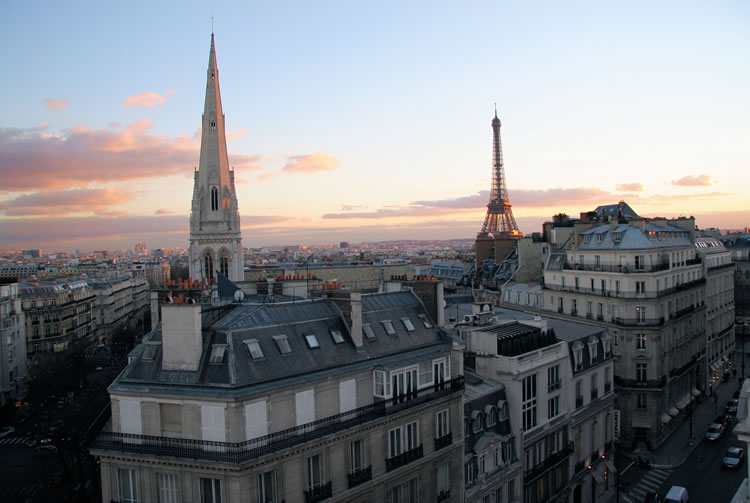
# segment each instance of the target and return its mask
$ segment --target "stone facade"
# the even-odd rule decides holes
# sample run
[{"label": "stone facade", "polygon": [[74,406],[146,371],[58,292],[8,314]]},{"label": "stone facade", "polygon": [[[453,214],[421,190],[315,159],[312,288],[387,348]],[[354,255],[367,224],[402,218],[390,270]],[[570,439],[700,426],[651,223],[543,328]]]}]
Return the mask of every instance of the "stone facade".
[{"label": "stone facade", "polygon": [[27,370],[24,313],[21,307],[22,303],[18,290],[18,284],[16,279],[0,279],[0,408],[22,397],[25,392]]}]

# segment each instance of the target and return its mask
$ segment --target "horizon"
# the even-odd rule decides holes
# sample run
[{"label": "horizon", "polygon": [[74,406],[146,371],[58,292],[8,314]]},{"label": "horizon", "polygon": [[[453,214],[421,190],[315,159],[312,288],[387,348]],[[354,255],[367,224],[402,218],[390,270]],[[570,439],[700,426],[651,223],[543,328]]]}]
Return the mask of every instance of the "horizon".
[{"label": "horizon", "polygon": [[[740,64],[750,47],[750,35],[745,28],[750,6],[740,1],[707,6],[698,2],[635,3],[622,6],[585,2],[573,7],[547,2],[544,8],[490,3],[464,6],[426,4],[369,6],[266,6],[226,5],[215,9],[216,50],[231,166],[235,169],[244,248],[369,241],[473,239],[481,228],[490,192],[493,103],[498,103],[507,186],[515,217],[523,234],[541,231],[541,222],[560,212],[573,215],[625,199],[641,217],[693,215],[701,228],[741,229],[750,225],[750,214],[743,196],[750,184],[740,173],[747,171],[750,101],[741,83],[750,80],[750,67]],[[24,71],[2,82],[4,113],[0,127],[0,249],[125,249],[144,241],[149,249],[187,247],[193,168],[198,165],[199,131],[206,80],[211,13],[199,2],[180,10],[144,3],[124,11],[105,5],[12,5],[0,38],[13,50],[7,65]]]}]

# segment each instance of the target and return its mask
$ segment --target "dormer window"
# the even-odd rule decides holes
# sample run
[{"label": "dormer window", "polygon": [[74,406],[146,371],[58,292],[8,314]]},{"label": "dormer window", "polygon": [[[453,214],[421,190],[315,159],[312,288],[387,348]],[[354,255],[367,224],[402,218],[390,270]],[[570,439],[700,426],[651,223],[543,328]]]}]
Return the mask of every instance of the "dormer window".
[{"label": "dormer window", "polygon": [[604,335],[603,335],[601,339],[602,342],[604,355],[602,356],[605,358],[609,357],[611,353],[611,337],[608,333]]},{"label": "dormer window", "polygon": [[213,364],[218,364],[223,363],[224,357],[226,350],[227,344],[213,344],[212,347],[209,362]]},{"label": "dormer window", "polygon": [[243,341],[247,347],[252,358],[253,359],[259,359],[264,357],[264,355],[257,339],[253,339]]},{"label": "dormer window", "polygon": [[573,349],[574,365],[574,370],[580,370],[583,366],[583,358],[582,360],[583,352],[583,344],[579,341],[575,341],[572,348]]},{"label": "dormer window", "polygon": [[367,323],[362,325],[362,329],[364,334],[366,338],[370,339],[374,339],[375,335],[374,331],[369,323]]},{"label": "dormer window", "polygon": [[598,339],[594,336],[592,336],[589,340],[588,344],[589,348],[590,359],[592,363],[596,361],[598,355],[597,354],[598,347],[597,342],[598,344]]},{"label": "dormer window", "polygon": [[307,343],[310,349],[315,349],[320,347],[320,345],[315,334],[306,334],[305,337]]},{"label": "dormer window", "polygon": [[400,319],[403,323],[407,331],[411,332],[415,330],[415,328],[409,317],[405,317]]},{"label": "dormer window", "polygon": [[618,232],[614,233],[613,234],[613,239],[614,243],[619,243],[621,239],[622,235],[622,233]]},{"label": "dormer window", "polygon": [[597,235],[596,233],[597,242],[603,242],[604,240],[604,234],[602,233],[598,233]]},{"label": "dormer window", "polygon": [[396,335],[396,331],[391,321],[392,320],[382,320],[381,322],[383,325],[388,335]]},{"label": "dormer window", "polygon": [[343,336],[340,330],[330,330],[330,333],[336,345],[344,342],[345,341]]},{"label": "dormer window", "polygon": [[433,328],[433,326],[432,324],[425,314],[420,314],[419,317],[422,321],[424,325],[424,327],[428,329]]},{"label": "dormer window", "polygon": [[289,344],[288,339],[286,335],[277,335],[272,337],[279,350],[280,354],[286,354],[291,353],[291,348]]}]

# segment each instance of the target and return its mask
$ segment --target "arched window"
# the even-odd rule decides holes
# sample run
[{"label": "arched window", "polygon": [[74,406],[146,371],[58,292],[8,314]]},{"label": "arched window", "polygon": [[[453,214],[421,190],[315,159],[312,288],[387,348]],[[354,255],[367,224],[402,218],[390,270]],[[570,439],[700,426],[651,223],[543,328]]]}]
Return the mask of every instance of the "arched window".
[{"label": "arched window", "polygon": [[212,187],[211,190],[211,207],[212,211],[217,211],[219,206],[218,199],[218,190],[216,187]]},{"label": "arched window", "polygon": [[209,279],[209,280],[213,278],[213,270],[214,272],[213,264],[213,260],[211,256],[212,255],[207,254],[205,257],[204,264],[204,278]]},{"label": "arched window", "polygon": [[228,257],[225,253],[221,255],[220,260],[220,270],[221,274],[222,274],[228,278],[229,277],[228,264]]}]

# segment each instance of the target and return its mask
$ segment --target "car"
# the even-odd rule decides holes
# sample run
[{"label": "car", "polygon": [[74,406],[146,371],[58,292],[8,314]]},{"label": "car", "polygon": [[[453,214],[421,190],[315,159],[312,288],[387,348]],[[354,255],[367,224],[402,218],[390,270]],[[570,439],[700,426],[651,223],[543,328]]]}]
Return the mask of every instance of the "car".
[{"label": "car", "polygon": [[48,452],[57,452],[57,448],[53,445],[49,444],[45,445],[43,445],[36,447],[36,451],[41,453]]},{"label": "car", "polygon": [[713,422],[714,423],[722,424],[725,428],[726,429],[730,428],[732,424],[732,417],[728,415],[718,415]]},{"label": "car", "polygon": [[688,503],[689,499],[688,492],[686,488],[679,486],[672,486],[668,492],[664,499],[664,503]]},{"label": "car", "polygon": [[742,464],[744,457],[744,449],[739,447],[729,447],[722,461],[723,466],[729,468],[738,468]]},{"label": "car", "polygon": [[659,501],[658,494],[652,491],[647,493],[643,500],[643,503],[659,503],[660,499]]},{"label": "car", "polygon": [[709,426],[704,438],[710,441],[715,441],[719,439],[723,434],[725,429],[723,424],[717,423],[713,423]]},{"label": "car", "polygon": [[15,428],[12,426],[7,426],[0,429],[0,438],[3,438],[15,432]]},{"label": "car", "polygon": [[730,400],[729,400],[725,407],[726,412],[729,414],[736,414],[738,409],[738,400],[736,399],[732,399]]},{"label": "car", "polygon": [[95,369],[95,371],[102,371],[102,367],[101,366],[97,366]]},{"label": "car", "polygon": [[43,437],[39,439],[37,443],[40,445],[47,445],[52,443],[52,439],[48,437]]}]

